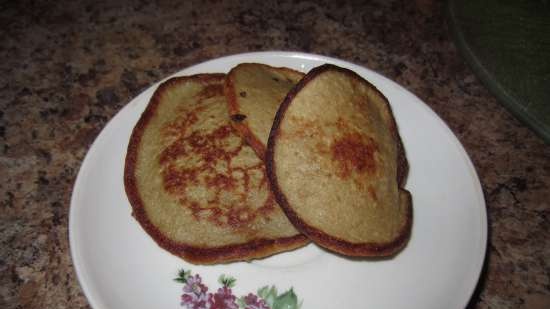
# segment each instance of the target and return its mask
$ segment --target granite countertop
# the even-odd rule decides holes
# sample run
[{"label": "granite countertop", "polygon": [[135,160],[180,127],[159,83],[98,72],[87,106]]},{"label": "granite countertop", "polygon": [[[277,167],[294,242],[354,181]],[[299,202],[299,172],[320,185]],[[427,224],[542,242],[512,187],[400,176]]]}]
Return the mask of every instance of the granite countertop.
[{"label": "granite countertop", "polygon": [[319,2],[263,1],[261,5],[251,1],[112,1],[76,1],[16,1],[0,4],[1,37],[0,54],[0,194],[0,308],[73,308],[89,306],[78,283],[69,252],[67,227],[71,192],[81,162],[92,142],[106,123],[130,100],[151,84],[172,73],[195,63],[226,55],[249,51],[284,50],[310,52],[339,58],[366,66],[398,82],[426,102],[449,126],[467,150],[479,174],[487,204],[489,225],[489,242],[484,270],[468,308],[550,308],[550,147],[502,107],[473,74],[461,58],[452,42],[445,22],[442,5],[431,0],[403,1],[325,1]]}]

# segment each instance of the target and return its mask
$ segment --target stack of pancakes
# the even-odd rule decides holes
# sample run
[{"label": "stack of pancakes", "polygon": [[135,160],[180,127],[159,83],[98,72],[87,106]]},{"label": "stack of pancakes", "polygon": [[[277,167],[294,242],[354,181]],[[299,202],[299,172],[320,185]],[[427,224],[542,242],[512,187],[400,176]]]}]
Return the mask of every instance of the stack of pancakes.
[{"label": "stack of pancakes", "polygon": [[277,68],[262,64],[245,63],[235,67],[227,74],[202,74],[169,79],[159,86],[132,132],[127,152],[124,178],[125,188],[136,219],[150,236],[163,248],[192,263],[208,264],[260,258],[301,247],[310,241],[337,253],[359,257],[392,255],[405,245],[410,234],[412,216],[411,195],[402,188],[406,177],[407,163],[396,125],[387,100],[375,87],[351,71],[331,65],[320,66],[305,74],[286,68]]}]

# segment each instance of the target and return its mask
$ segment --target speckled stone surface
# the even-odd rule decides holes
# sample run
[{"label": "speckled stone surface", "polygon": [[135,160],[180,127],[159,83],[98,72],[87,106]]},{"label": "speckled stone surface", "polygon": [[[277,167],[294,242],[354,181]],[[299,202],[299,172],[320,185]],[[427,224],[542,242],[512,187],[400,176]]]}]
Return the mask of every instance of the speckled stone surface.
[{"label": "speckled stone surface", "polygon": [[411,1],[324,1],[320,2],[260,1],[71,1],[13,1],[0,4],[0,197],[0,308],[85,308],[89,306],[77,281],[69,253],[67,229],[71,190],[83,157],[102,127],[131,99],[148,86],[169,74],[201,61],[239,52],[267,50],[293,50],[333,56],[369,67],[400,83],[422,99],[445,120],[466,148],[478,171],[487,203],[490,230],[487,258],[483,273],[468,308],[550,308],[550,147],[507,112],[483,86],[461,59],[451,40],[445,23],[442,4],[428,0]]}]

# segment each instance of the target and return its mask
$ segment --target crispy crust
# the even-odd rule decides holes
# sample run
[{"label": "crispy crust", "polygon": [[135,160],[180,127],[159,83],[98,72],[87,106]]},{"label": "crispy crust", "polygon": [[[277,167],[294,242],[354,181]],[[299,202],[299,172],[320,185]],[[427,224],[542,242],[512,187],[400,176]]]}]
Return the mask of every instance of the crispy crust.
[{"label": "crispy crust", "polygon": [[[245,119],[240,121],[230,121],[239,134],[253,149],[261,160],[265,162],[266,146],[252,131],[247,124]],[[239,115],[241,109],[239,105],[235,88],[235,77],[232,69],[227,75],[225,79],[224,92],[228,103],[228,107],[230,116]],[[260,65],[273,70],[284,71],[290,74],[304,74],[300,72],[286,67],[273,67],[265,64],[255,63],[251,63],[249,64]],[[242,63],[239,65],[245,65],[250,63]]]},{"label": "crispy crust", "polygon": [[[249,146],[251,146],[257,155],[263,161],[265,157],[266,148],[256,135],[255,135],[245,123],[246,120],[240,121],[233,121],[232,119],[231,123],[241,137],[246,141]],[[225,78],[224,92],[228,103],[229,115],[231,116],[235,115],[239,115],[239,110],[240,110],[238,102],[236,95],[234,83],[234,76],[230,74]]]},{"label": "crispy crust", "polygon": [[329,235],[321,230],[307,224],[293,209],[278,184],[275,166],[274,155],[274,149],[279,132],[279,128],[286,112],[289,106],[297,94],[312,80],[320,74],[326,71],[333,70],[343,72],[361,81],[365,80],[353,71],[329,64],[325,64],[311,70],[287,95],[276,114],[272,128],[270,132],[267,148],[266,157],[266,169],[271,188],[277,201],[293,225],[317,244],[339,253],[350,256],[363,257],[386,256],[394,254],[402,249],[406,244],[410,236],[413,218],[412,199],[409,192],[401,188],[406,180],[408,169],[408,163],[404,152],[404,148],[388,101],[375,86],[367,82],[370,87],[381,95],[386,102],[392,116],[393,121],[389,126],[397,142],[398,152],[397,182],[401,192],[405,193],[406,199],[406,220],[403,225],[399,234],[394,240],[388,243],[354,243]]},{"label": "crispy crust", "polygon": [[142,199],[138,190],[135,175],[139,145],[145,129],[159,106],[163,92],[176,85],[185,83],[192,80],[207,83],[215,80],[220,81],[225,78],[225,74],[198,74],[192,76],[172,78],[161,84],[155,92],[148,105],[134,128],[129,143],[125,163],[124,180],[125,190],[133,210],[132,214],[144,229],[160,247],[190,262],[198,264],[208,264],[221,263],[265,257],[280,252],[294,249],[305,245],[308,241],[306,237],[300,234],[290,237],[271,239],[264,238],[251,241],[247,243],[214,247],[199,247],[177,242],[167,238],[149,219],[145,211]]}]

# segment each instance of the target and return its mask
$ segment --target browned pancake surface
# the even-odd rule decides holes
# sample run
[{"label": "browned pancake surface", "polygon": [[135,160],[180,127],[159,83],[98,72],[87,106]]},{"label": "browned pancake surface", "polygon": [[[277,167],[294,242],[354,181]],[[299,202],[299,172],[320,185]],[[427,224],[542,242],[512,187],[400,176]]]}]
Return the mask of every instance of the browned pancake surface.
[{"label": "browned pancake surface", "polygon": [[278,201],[293,224],[316,243],[338,253],[354,256],[382,256],[395,253],[404,246],[410,234],[412,219],[412,210],[410,193],[400,187],[404,181],[407,167],[406,160],[395,122],[386,98],[373,86],[352,71],[331,65],[324,65],[309,72],[289,93],[277,113],[270,135],[266,157],[266,163],[271,184]]},{"label": "browned pancake surface", "polygon": [[160,85],[133,131],[128,148],[125,171],[125,188],[137,220],[161,247],[191,262],[198,263],[216,263],[259,258],[305,245],[306,239],[290,223],[275,201],[269,189],[263,163],[230,125],[223,88],[224,74],[205,74],[171,79]]},{"label": "browned pancake surface", "polygon": [[285,67],[273,67],[268,65],[256,63],[242,63],[231,69],[226,78],[225,85],[225,93],[229,107],[229,111],[233,125],[239,133],[254,149],[260,158],[264,159],[268,137],[277,110],[288,92],[305,74]]}]

